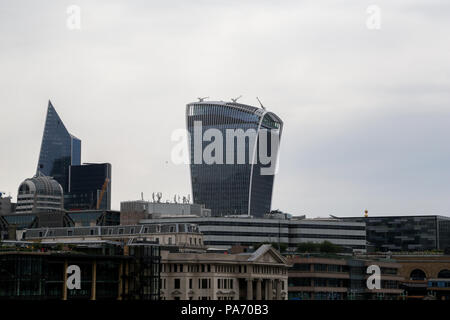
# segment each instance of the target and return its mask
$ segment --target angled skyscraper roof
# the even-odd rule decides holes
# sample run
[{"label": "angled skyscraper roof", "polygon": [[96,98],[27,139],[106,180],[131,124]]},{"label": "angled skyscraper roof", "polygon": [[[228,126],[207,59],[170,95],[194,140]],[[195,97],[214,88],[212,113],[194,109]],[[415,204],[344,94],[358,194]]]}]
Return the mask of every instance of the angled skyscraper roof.
[{"label": "angled skyscraper roof", "polygon": [[61,184],[61,185],[66,193],[68,189],[69,177],[69,165],[80,165],[81,161],[81,140],[70,134],[50,101],[49,100],[45,125],[37,169],[37,174],[39,173],[52,177]]}]

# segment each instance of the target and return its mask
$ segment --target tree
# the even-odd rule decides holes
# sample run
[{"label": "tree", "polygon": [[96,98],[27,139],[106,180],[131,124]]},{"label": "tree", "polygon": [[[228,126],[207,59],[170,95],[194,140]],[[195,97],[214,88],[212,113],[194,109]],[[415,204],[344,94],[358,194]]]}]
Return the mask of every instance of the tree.
[{"label": "tree", "polygon": [[302,253],[309,253],[318,252],[319,250],[319,246],[317,243],[309,242],[304,242],[306,243],[302,243],[298,244],[297,248],[297,252]]},{"label": "tree", "polygon": [[325,253],[336,253],[341,251],[340,247],[328,241],[323,241],[319,246],[320,252]]}]

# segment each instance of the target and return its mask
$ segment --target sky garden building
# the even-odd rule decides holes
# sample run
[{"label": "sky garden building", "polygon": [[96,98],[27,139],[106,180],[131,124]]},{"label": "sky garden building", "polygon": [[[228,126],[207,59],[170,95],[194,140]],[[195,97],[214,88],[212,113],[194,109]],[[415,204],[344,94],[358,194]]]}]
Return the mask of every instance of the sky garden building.
[{"label": "sky garden building", "polygon": [[[263,107],[259,108],[234,102],[219,102],[205,101],[201,101],[188,104],[186,110],[186,117],[187,127],[190,137],[190,163],[192,190],[194,203],[203,204],[210,209],[213,216],[237,215],[252,215],[256,217],[261,217],[271,209],[271,204],[275,170],[274,171],[279,142],[282,133],[283,121],[273,113],[268,111]],[[212,163],[205,158],[205,154],[211,154],[215,157]],[[271,158],[270,164],[261,158],[262,153]],[[210,147],[215,142],[215,148]]]}]

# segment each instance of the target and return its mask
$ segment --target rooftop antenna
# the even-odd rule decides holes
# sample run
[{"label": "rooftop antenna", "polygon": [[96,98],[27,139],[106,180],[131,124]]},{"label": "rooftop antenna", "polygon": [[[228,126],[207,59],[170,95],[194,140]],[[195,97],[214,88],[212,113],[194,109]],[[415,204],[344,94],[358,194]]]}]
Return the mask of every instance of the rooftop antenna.
[{"label": "rooftop antenna", "polygon": [[263,105],[259,98],[257,96],[256,98],[258,101],[262,109],[266,110],[266,109]]},{"label": "rooftop antenna", "polygon": [[233,103],[234,103],[238,102],[236,101],[242,97],[242,95],[241,95],[238,97],[233,99],[232,97],[231,99]]},{"label": "rooftop antenna", "polygon": [[199,102],[203,102],[204,100],[210,98],[208,97],[198,97],[197,100],[198,98]]}]

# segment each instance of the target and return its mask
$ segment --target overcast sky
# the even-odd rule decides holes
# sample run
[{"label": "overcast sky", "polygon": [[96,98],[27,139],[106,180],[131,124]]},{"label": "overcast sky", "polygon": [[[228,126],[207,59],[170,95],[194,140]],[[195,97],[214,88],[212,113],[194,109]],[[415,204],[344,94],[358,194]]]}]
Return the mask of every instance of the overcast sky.
[{"label": "overcast sky", "polygon": [[[309,217],[333,215],[358,216],[367,208],[369,215],[450,214],[450,2],[430,0],[263,1],[227,0],[137,1],[45,1],[1,0],[0,6],[0,191],[10,192],[15,199],[20,182],[35,174],[49,98],[70,132],[82,140],[82,162],[110,162],[113,167],[113,208],[119,209],[120,201],[139,199],[141,191],[150,200],[152,192],[161,191],[164,199],[172,199],[174,194],[186,195],[191,191],[188,166],[171,164],[170,153],[174,144],[170,138],[173,130],[185,127],[185,105],[201,96],[209,96],[215,100],[229,100],[242,94],[240,102],[257,106],[256,96],[260,97],[265,106],[283,119],[285,125],[281,145],[280,169],[275,181],[272,207],[297,215],[305,214]],[[67,7],[77,4],[81,9],[81,30],[67,28]],[[371,4],[381,8],[381,29],[368,29],[366,22],[370,15],[366,11]]]}]

